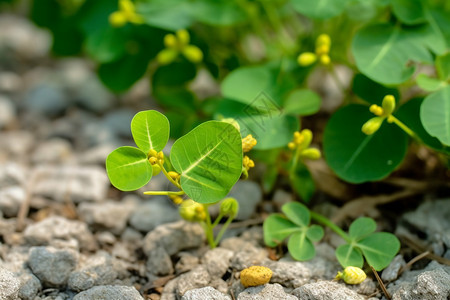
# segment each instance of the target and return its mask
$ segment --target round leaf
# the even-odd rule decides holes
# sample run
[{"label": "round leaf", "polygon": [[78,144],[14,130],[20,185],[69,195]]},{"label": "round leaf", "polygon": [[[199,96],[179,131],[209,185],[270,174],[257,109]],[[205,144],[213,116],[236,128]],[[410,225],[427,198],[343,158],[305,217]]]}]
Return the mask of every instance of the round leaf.
[{"label": "round leaf", "polygon": [[300,230],[298,226],[282,216],[281,215],[273,214],[268,217],[264,222],[263,226],[264,238],[265,244],[270,247],[274,247],[282,242],[286,238],[293,233]]},{"label": "round leaf", "polygon": [[400,98],[400,95],[397,89],[393,88],[389,88],[382,85],[361,74],[356,74],[353,80],[352,89],[355,94],[362,99],[372,104],[376,104],[381,106],[384,96],[389,95],[389,94],[394,96],[397,103]]},{"label": "round leaf", "polygon": [[216,26],[227,26],[246,21],[246,15],[237,2],[225,0],[198,0],[193,3],[193,13],[195,18],[199,21],[206,24]]},{"label": "round leaf", "polygon": [[352,266],[362,268],[364,261],[363,257],[360,251],[354,247],[348,244],[345,244],[338,247],[335,252],[336,257],[343,268],[347,268],[345,267]]},{"label": "round leaf", "polygon": [[403,0],[392,0],[392,6],[394,14],[403,22],[406,24],[417,24],[425,22],[424,9],[421,1]]},{"label": "round leaf", "polygon": [[294,9],[300,13],[312,18],[323,19],[327,19],[338,15],[342,13],[346,6],[349,1],[347,0],[317,0],[313,1],[307,0],[291,0],[292,6],[293,4]]},{"label": "round leaf", "polygon": [[380,271],[389,265],[394,257],[398,252],[400,248],[400,243],[398,239],[392,234],[384,232],[379,232],[373,234],[366,238],[360,241],[357,245],[362,251],[369,265],[371,265],[375,270]]},{"label": "round leaf", "polygon": [[297,202],[290,202],[283,205],[282,208],[283,213],[286,215],[289,220],[301,227],[306,227],[309,225],[310,219],[310,214],[308,208],[302,204]]},{"label": "round leaf", "polygon": [[122,28],[113,28],[109,26],[104,28],[99,29],[92,33],[87,35],[86,42],[86,49],[87,53],[97,61],[103,63],[111,62],[118,59],[125,54],[126,48],[125,48],[127,40],[123,33]]},{"label": "round leaf", "polygon": [[242,172],[242,145],[240,133],[234,126],[228,123],[215,121],[208,121],[195,128],[187,134],[176,141],[172,147],[170,158],[173,166],[177,172],[181,174],[180,184],[185,193],[195,201],[202,203],[213,203],[218,201],[225,197],[239,178]]},{"label": "round leaf", "polygon": [[152,176],[152,165],[148,162],[146,153],[137,148],[128,146],[118,148],[109,154],[106,160],[106,168],[108,176],[113,186],[122,191],[128,191],[137,190],[149,182]]},{"label": "round leaf", "polygon": [[376,24],[364,28],[357,32],[352,43],[352,51],[354,55],[358,69],[367,76],[376,81],[383,84],[399,84],[409,79],[414,72],[415,68],[410,65],[410,61],[428,62],[432,63],[432,57],[423,39],[425,28],[421,27],[407,30],[390,24]]},{"label": "round leaf", "polygon": [[447,87],[427,96],[424,100],[421,106],[420,113],[420,118],[425,129],[430,135],[435,137],[441,141],[445,145],[450,145],[450,86]]},{"label": "round leaf", "polygon": [[350,105],[337,110],[330,119],[325,129],[324,136],[324,155],[329,165],[336,174],[343,179],[350,182],[355,183],[378,180],[388,176],[402,161],[406,153],[408,138],[406,134],[394,124],[390,124],[385,121],[377,132],[371,135],[365,135],[361,130],[362,125],[374,115],[369,112],[368,107],[361,105]]},{"label": "round leaf", "polygon": [[310,226],[307,231],[306,234],[309,239],[314,242],[321,240],[324,235],[324,231],[322,227],[314,224],[315,225]]},{"label": "round leaf", "polygon": [[149,110],[145,111],[141,111],[135,115],[131,122],[131,130],[134,140],[136,144],[144,153],[148,153],[152,149],[157,151],[161,151],[164,148],[168,141],[170,131],[170,127],[168,119],[162,114],[157,111],[153,110]]},{"label": "round leaf", "polygon": [[352,222],[350,226],[349,231],[349,236],[354,240],[358,240],[363,238],[376,231],[376,224],[374,220],[370,218],[365,217],[361,217]]},{"label": "round leaf", "polygon": [[300,261],[304,261],[312,259],[315,255],[315,248],[311,241],[307,238],[305,232],[296,232],[289,238],[288,243],[288,248],[289,252],[293,258]]},{"label": "round leaf", "polygon": [[150,1],[142,1],[137,4],[137,12],[144,17],[144,22],[148,25],[172,31],[189,27],[194,20],[192,16],[192,7],[189,2],[182,0],[154,0]]},{"label": "round leaf", "polygon": [[289,114],[293,114],[303,116],[311,115],[319,111],[321,103],[321,99],[319,95],[312,91],[307,89],[298,89],[291,92],[288,96],[284,103],[284,109],[285,113]]},{"label": "round leaf", "polygon": [[445,81],[441,81],[438,79],[430,77],[428,75],[421,73],[423,74],[419,74],[416,78],[417,84],[422,90],[430,92],[438,90],[448,85]]}]

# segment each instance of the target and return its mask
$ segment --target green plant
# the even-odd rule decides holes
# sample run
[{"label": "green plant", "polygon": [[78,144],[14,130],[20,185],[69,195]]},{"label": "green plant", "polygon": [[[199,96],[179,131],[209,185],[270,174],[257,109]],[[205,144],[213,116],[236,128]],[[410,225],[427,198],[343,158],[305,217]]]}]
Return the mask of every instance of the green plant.
[{"label": "green plant", "polygon": [[311,225],[309,221],[313,220],[329,228],[339,235],[346,243],[337,248],[335,253],[338,260],[344,268],[351,266],[361,268],[364,263],[364,259],[376,270],[381,270],[388,265],[400,249],[400,243],[396,237],[392,234],[384,232],[379,232],[375,233],[376,227],[375,221],[369,218],[362,217],[357,219],[351,224],[347,233],[333,223],[327,218],[317,213],[309,211],[307,207],[300,203],[293,202],[283,205],[282,210],[284,214],[273,214],[266,219],[263,226],[265,243],[271,247],[275,247],[288,237],[288,249],[293,258],[301,261],[312,259],[315,255],[315,248],[313,242],[319,241],[323,236],[324,232],[321,226],[315,224]]},{"label": "green plant", "polygon": [[[182,217],[190,221],[200,222],[204,227],[209,245],[213,248],[217,245],[228,226],[237,215],[239,208],[237,201],[231,197],[222,201],[219,215],[213,224],[208,211],[209,206],[218,202],[224,198],[243,173],[247,174],[248,169],[254,165],[247,155],[243,157],[243,153],[249,151],[257,142],[248,135],[243,141],[237,127],[231,123],[216,121],[207,121],[174,142],[168,158],[162,152],[168,141],[170,128],[169,122],[165,116],[154,110],[137,112],[131,123],[131,131],[137,147],[123,146],[110,153],[106,160],[106,168],[111,183],[117,188],[123,191],[130,191],[139,189],[148,183],[152,177],[162,171],[163,175],[180,191],[145,191],[145,195],[166,195],[172,198],[176,204],[180,204],[180,213]],[[213,228],[218,225],[223,217],[229,217],[215,239],[213,233]],[[184,194],[190,199],[183,200]]]}]

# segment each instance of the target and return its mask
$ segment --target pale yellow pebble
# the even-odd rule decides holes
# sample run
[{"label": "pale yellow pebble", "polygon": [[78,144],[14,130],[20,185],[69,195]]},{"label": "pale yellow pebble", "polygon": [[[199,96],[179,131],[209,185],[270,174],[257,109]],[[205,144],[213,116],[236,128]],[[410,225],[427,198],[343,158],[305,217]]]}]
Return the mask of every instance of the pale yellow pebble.
[{"label": "pale yellow pebble", "polygon": [[240,280],[243,286],[246,287],[263,285],[269,282],[271,278],[273,273],[272,270],[266,267],[260,266],[252,266],[241,271],[240,276]]}]

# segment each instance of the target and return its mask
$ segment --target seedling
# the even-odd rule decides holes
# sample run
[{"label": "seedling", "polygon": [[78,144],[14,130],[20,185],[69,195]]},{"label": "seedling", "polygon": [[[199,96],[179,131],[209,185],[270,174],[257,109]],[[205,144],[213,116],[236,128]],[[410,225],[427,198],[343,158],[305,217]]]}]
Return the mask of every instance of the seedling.
[{"label": "seedling", "polygon": [[[123,146],[110,153],[106,160],[106,168],[111,183],[117,188],[123,191],[137,190],[145,185],[151,180],[152,176],[161,172],[179,191],[145,191],[145,195],[168,195],[175,203],[180,205],[180,213],[182,217],[190,221],[200,222],[204,227],[208,242],[212,249],[217,245],[228,226],[237,215],[239,207],[237,201],[231,197],[222,201],[218,218],[212,223],[208,210],[209,205],[217,203],[225,197],[243,173],[247,174],[248,169],[254,164],[246,155],[243,159],[243,153],[250,150],[257,141],[248,136],[243,144],[239,130],[232,123],[217,121],[208,121],[198,126],[184,136],[175,141],[171,149],[169,158],[165,156],[162,151],[168,142],[170,127],[169,122],[165,116],[154,110],[138,112],[131,121],[131,131],[137,147]],[[216,237],[213,236],[213,229],[223,217],[229,217]]]},{"label": "seedling", "polygon": [[337,248],[335,254],[340,264],[345,268],[350,266],[362,268],[364,260],[376,270],[381,270],[388,266],[400,248],[400,242],[392,233],[380,232],[375,233],[376,225],[375,221],[369,218],[364,217],[356,219],[349,227],[349,232],[347,233],[333,223],[327,218],[317,213],[309,211],[307,207],[300,203],[294,202],[283,205],[282,210],[283,214],[273,214],[266,219],[263,226],[265,243],[270,247],[274,247],[288,238],[287,244],[289,252],[294,259],[302,261],[312,259],[315,255],[315,248],[313,242],[319,241],[323,236],[324,232],[321,226],[315,224],[311,225],[309,221],[313,220],[323,225],[328,227],[338,234],[346,243]]}]

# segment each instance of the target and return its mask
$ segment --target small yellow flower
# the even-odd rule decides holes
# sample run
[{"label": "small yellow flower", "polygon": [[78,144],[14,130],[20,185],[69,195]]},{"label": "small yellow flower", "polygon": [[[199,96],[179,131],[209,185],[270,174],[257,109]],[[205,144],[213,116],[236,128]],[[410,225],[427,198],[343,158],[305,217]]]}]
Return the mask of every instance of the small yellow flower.
[{"label": "small yellow flower", "polygon": [[392,123],[395,119],[392,113],[395,109],[396,104],[394,96],[390,95],[386,95],[383,99],[382,106],[377,105],[373,104],[369,107],[369,111],[378,117],[372,118],[365,123],[362,127],[362,132],[368,135],[375,133],[381,126],[384,120],[387,119],[387,122]]},{"label": "small yellow flower", "polygon": [[300,54],[297,59],[299,65],[305,67],[313,64],[317,61],[324,65],[328,65],[331,63],[331,59],[329,55],[330,50],[331,46],[331,38],[326,34],[322,34],[317,37],[316,42],[315,53],[309,52],[305,52]]},{"label": "small yellow flower", "polygon": [[153,149],[150,149],[148,155],[148,161],[149,161],[151,165],[162,164],[164,163],[164,155],[162,151],[158,152]]},{"label": "small yellow flower", "polygon": [[316,48],[318,48],[323,45],[328,46],[328,50],[331,46],[331,39],[329,35],[325,34],[322,34],[318,36],[316,40]]},{"label": "small yellow flower", "polygon": [[317,60],[317,55],[311,52],[304,52],[299,55],[297,59],[299,65],[305,67],[314,64]]},{"label": "small yellow flower", "polygon": [[183,202],[183,198],[177,195],[175,196],[169,196],[171,200],[172,200],[174,204],[179,205]]},{"label": "small yellow flower", "polygon": [[308,148],[304,150],[300,153],[300,157],[308,159],[315,160],[319,159],[321,156],[321,154],[319,150],[315,148]]},{"label": "small yellow flower", "polygon": [[243,152],[245,153],[251,151],[253,147],[257,144],[257,140],[250,134],[248,135],[242,139],[242,144]]},{"label": "small yellow flower", "polygon": [[130,0],[119,0],[119,10],[114,12],[110,14],[109,19],[110,24],[115,27],[122,27],[128,22],[136,24],[143,24],[144,20],[142,16],[136,13],[134,3]]},{"label": "small yellow flower", "polygon": [[343,272],[338,272],[335,278],[335,279],[340,280],[338,279],[343,279],[345,283],[350,284],[359,284],[363,282],[366,278],[366,276],[365,272],[361,269],[357,267],[354,267],[350,266],[345,268]]},{"label": "small yellow flower", "polygon": [[204,221],[206,218],[206,214],[205,209],[203,205],[194,201],[191,199],[187,199],[182,202],[179,208],[179,212],[181,217],[186,220],[188,221],[195,222]]},{"label": "small yellow flower", "polygon": [[366,135],[370,135],[376,132],[381,126],[383,122],[384,118],[382,117],[373,117],[365,123],[362,127],[362,132],[366,134]]},{"label": "small yellow flower", "polygon": [[249,158],[248,156],[244,156],[243,161],[243,166],[247,172],[250,168],[253,168],[255,166],[254,161]]},{"label": "small yellow flower", "polygon": [[161,171],[161,167],[157,164],[153,164],[152,167],[152,176],[154,176],[158,175]]},{"label": "small yellow flower", "polygon": [[269,282],[271,278],[273,273],[272,270],[266,267],[260,266],[252,266],[250,267],[245,269],[241,271],[240,276],[240,280],[243,286],[246,287],[254,286],[263,285]]},{"label": "small yellow flower", "polygon": [[179,173],[173,171],[169,171],[168,174],[173,180],[178,180],[180,178],[180,174],[177,174]]},{"label": "small yellow flower", "polygon": [[371,112],[377,116],[381,116],[385,113],[384,112],[383,108],[375,104],[372,104],[369,109],[370,111]]},{"label": "small yellow flower", "polygon": [[390,95],[386,95],[383,100],[382,103],[382,107],[386,114],[389,115],[394,111],[396,105],[394,96]]},{"label": "small yellow flower", "polygon": [[322,54],[319,58],[320,63],[324,65],[329,65],[331,63],[331,59],[329,55],[325,54],[323,56]]},{"label": "small yellow flower", "polygon": [[203,59],[203,53],[199,47],[189,44],[190,40],[190,36],[188,31],[184,29],[180,29],[174,34],[169,34],[165,35],[164,40],[164,44],[166,48],[160,51],[157,56],[157,61],[162,65],[171,64],[181,53],[187,59],[193,63],[200,63]]},{"label": "small yellow flower", "polygon": [[150,156],[149,161],[152,165],[155,165],[157,163],[158,159],[155,157],[151,157]]}]

